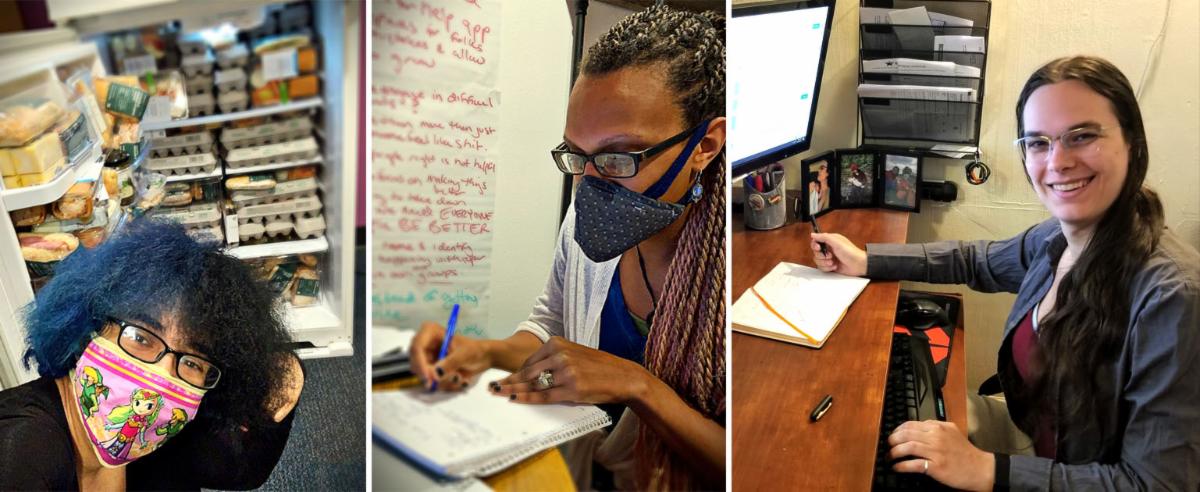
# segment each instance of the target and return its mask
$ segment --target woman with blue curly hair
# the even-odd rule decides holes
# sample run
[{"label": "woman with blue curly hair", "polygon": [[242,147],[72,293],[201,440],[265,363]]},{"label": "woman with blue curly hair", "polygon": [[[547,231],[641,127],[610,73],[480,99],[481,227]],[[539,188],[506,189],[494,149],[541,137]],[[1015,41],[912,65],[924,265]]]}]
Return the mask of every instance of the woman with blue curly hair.
[{"label": "woman with blue curly hair", "polygon": [[78,251],[57,265],[55,275],[25,310],[28,348],[24,362],[35,365],[41,378],[0,393],[0,489],[241,489],[258,487],[269,476],[285,446],[304,377],[297,358],[287,350],[290,341],[276,297],[238,260],[220,252],[218,243],[196,243],[180,226],[143,220],[95,249]]}]

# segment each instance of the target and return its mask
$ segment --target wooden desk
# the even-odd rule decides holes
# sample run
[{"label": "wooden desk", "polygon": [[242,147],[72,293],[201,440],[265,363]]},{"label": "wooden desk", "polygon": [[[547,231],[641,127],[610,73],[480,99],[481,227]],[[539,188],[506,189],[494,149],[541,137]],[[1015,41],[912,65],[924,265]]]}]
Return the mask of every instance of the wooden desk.
[{"label": "wooden desk", "polygon": [[[731,363],[733,488],[751,490],[869,490],[872,477],[899,282],[871,282],[856,300],[822,349],[818,350],[733,332]],[[783,260],[815,267],[810,246],[811,225],[790,219],[787,225],[772,231],[745,230],[739,214],[735,214],[732,226],[732,301]],[[837,210],[817,219],[823,230],[842,234],[862,248],[869,242],[905,242],[909,213],[876,209]],[[966,433],[964,338],[960,328],[955,334],[945,395],[948,417]],[[833,394],[834,404],[821,421],[809,422],[810,412],[825,394]]]}]

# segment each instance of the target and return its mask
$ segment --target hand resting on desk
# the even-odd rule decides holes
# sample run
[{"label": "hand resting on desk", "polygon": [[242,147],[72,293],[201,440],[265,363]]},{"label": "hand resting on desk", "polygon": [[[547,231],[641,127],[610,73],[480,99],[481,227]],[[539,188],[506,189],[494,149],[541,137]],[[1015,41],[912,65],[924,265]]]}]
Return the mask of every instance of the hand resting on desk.
[{"label": "hand resting on desk", "polygon": [[[552,337],[526,361],[523,367],[502,380],[490,384],[490,389],[493,393],[523,403],[554,403],[567,402],[599,404],[604,403],[628,403],[647,387],[642,376],[650,376],[641,366],[617,356],[568,341],[560,337]],[[553,387],[540,391],[535,382],[542,372],[549,370],[554,376]]]},{"label": "hand resting on desk", "polygon": [[[833,233],[812,233],[811,238],[811,247],[814,253],[814,260],[817,267],[821,270],[827,272],[833,272],[853,276],[865,276],[867,272],[867,253],[853,244],[850,240],[839,234]],[[827,254],[821,254],[821,243],[826,246]]]}]

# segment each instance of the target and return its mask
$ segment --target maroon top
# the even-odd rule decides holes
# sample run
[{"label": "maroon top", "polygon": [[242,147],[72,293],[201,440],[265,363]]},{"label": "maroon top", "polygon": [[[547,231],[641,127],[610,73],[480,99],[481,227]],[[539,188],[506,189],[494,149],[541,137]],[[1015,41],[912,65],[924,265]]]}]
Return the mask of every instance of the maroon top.
[{"label": "maroon top", "polygon": [[[1013,362],[1022,380],[1030,381],[1038,371],[1033,366],[1033,356],[1037,348],[1038,335],[1033,328],[1033,316],[1038,306],[1036,304],[1034,309],[1025,315],[1018,324],[1013,334],[1012,347]],[[1056,433],[1052,416],[1041,416],[1037,434],[1034,439],[1036,456],[1054,459],[1056,452]]]}]

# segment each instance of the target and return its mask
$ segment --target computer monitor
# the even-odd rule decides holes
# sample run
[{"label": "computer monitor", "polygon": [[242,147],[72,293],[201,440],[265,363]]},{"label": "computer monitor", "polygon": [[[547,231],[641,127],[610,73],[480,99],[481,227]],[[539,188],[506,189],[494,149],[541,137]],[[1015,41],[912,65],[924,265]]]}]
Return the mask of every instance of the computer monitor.
[{"label": "computer monitor", "polygon": [[728,31],[728,84],[730,99],[728,151],[734,178],[810,148],[820,86],[835,4],[835,0],[814,0],[739,7],[733,9]]}]

